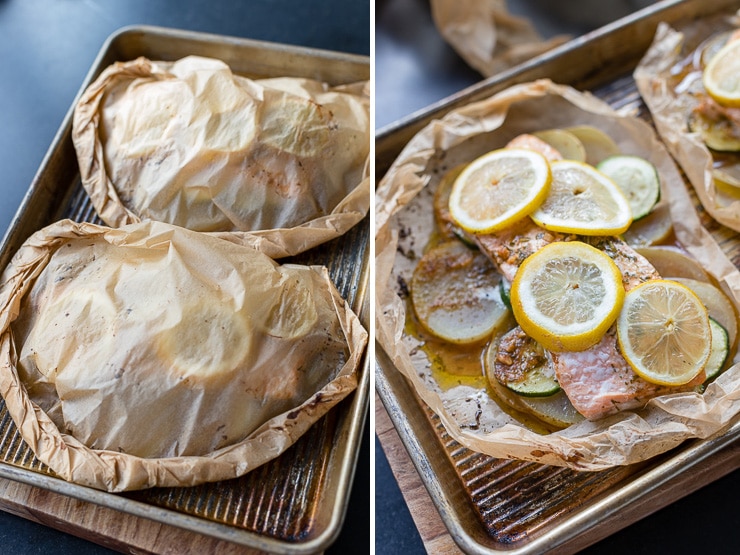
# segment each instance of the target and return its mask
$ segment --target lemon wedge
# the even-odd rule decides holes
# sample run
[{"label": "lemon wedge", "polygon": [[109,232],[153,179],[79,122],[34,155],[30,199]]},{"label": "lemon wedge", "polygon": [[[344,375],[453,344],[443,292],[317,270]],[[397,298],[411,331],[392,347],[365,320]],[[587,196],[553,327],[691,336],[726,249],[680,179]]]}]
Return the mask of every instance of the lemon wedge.
[{"label": "lemon wedge", "polygon": [[732,40],[723,46],[710,60],[703,72],[703,82],[706,92],[719,103],[725,106],[732,107],[740,107],[740,40]]},{"label": "lemon wedge", "polygon": [[660,279],[642,283],[627,293],[622,310],[617,320],[617,333],[620,349],[625,359],[639,376],[652,383],[671,386],[682,385],[691,381],[702,371],[709,358],[711,350],[711,331],[707,311],[697,296],[685,286],[674,281]]},{"label": "lemon wedge", "polygon": [[512,308],[515,318],[524,331],[547,349],[553,351],[571,350],[576,351],[585,350],[598,342],[618,316],[624,296],[624,290],[621,275],[615,263],[603,252],[581,241],[551,243],[526,259],[519,268],[512,283],[510,292]]},{"label": "lemon wedge", "polygon": [[586,235],[618,235],[627,230],[632,222],[632,214],[628,201],[617,185],[608,177],[588,164],[570,160],[564,160],[551,163],[552,181],[549,194],[543,203],[531,214],[531,218],[540,226],[548,230]]},{"label": "lemon wedge", "polygon": [[488,233],[498,231],[528,215],[540,205],[547,195],[551,179],[550,167],[546,158],[541,154],[531,150],[514,148],[506,148],[490,152],[474,160],[461,173],[455,181],[450,195],[449,206],[451,216],[462,228],[471,233]]}]

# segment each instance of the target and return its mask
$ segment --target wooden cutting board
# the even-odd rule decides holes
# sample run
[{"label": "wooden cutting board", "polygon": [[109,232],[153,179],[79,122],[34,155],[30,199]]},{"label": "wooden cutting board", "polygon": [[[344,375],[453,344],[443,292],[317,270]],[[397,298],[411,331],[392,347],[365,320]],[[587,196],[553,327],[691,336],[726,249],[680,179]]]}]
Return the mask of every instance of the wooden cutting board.
[{"label": "wooden cutting board", "polygon": [[[428,554],[457,555],[462,553],[453,540],[417,472],[379,397],[375,393],[375,430]],[[683,473],[620,511],[617,517],[597,524],[584,533],[559,547],[558,554],[574,553],[595,543],[735,470],[740,468],[740,442],[736,442],[724,450],[697,464],[690,473]]]},{"label": "wooden cutting board", "polygon": [[259,555],[263,552],[153,521],[69,497],[33,486],[6,479],[0,478],[0,509],[5,511],[120,552],[139,555],[148,554],[188,554]]},{"label": "wooden cutting board", "polygon": [[438,555],[457,555],[463,552],[456,546],[433,503],[414,466],[379,397],[375,393],[375,431],[394,475],[396,479],[424,545],[428,553]]}]

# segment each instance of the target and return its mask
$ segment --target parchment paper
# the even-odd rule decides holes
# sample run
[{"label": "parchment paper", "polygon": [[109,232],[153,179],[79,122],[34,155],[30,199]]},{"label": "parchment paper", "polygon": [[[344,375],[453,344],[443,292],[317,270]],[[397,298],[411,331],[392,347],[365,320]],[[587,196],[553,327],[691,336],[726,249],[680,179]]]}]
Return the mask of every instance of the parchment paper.
[{"label": "parchment paper", "polygon": [[740,232],[740,199],[730,200],[720,194],[712,176],[713,157],[700,135],[689,131],[688,120],[692,109],[700,101],[688,92],[677,92],[673,86],[679,63],[692,53],[701,42],[715,34],[737,28],[740,24],[740,17],[726,14],[695,21],[679,32],[663,22],[659,25],[653,42],[634,71],[634,78],[641,95],[649,109],[662,140],[681,167],[695,190],[704,208],[719,222]]},{"label": "parchment paper", "polygon": [[515,16],[509,13],[505,0],[430,0],[431,12],[437,28],[443,37],[470,66],[486,77],[493,75],[545,52],[567,41],[570,37],[563,35],[544,40],[527,19]]},{"label": "parchment paper", "polygon": [[36,232],[21,247],[3,274],[0,296],[0,392],[19,431],[40,461],[67,480],[113,492],[157,486],[185,486],[237,477],[274,458],[294,443],[312,424],[356,388],[358,368],[368,335],[331,283],[325,268],[278,264],[256,250],[159,222],[132,224],[116,229],[64,220]]},{"label": "parchment paper", "polygon": [[624,153],[641,155],[657,166],[662,182],[662,198],[667,199],[677,238],[691,255],[712,273],[736,305],[740,296],[740,274],[700,223],[676,166],[647,123],[628,115],[619,114],[592,95],[544,80],[512,87],[490,98],[454,110],[441,119],[433,121],[412,138],[378,185],[376,200],[376,335],[380,344],[427,405],[438,414],[449,433],[465,447],[499,458],[514,458],[586,470],[595,470],[642,461],[669,449],[692,437],[707,437],[724,428],[740,411],[740,365],[736,363],[707,388],[704,394],[688,393],[668,395],[653,399],[640,411],[620,413],[594,422],[586,421],[544,436],[529,430],[501,409],[484,389],[462,385],[443,390],[432,375],[431,363],[418,341],[404,332],[406,308],[404,290],[433,230],[432,195],[445,171],[502,145],[521,132],[577,125],[594,125],[610,135]]},{"label": "parchment paper", "polygon": [[317,81],[289,77],[254,80],[233,74],[228,66],[219,60],[192,56],[173,62],[155,62],[142,58],[109,66],[86,90],[75,107],[72,136],[80,168],[82,182],[103,222],[114,227],[145,220],[163,221],[198,231],[219,233],[229,240],[253,246],[275,258],[296,254],[342,234],[365,216],[369,209],[369,90],[367,82],[332,87]]}]

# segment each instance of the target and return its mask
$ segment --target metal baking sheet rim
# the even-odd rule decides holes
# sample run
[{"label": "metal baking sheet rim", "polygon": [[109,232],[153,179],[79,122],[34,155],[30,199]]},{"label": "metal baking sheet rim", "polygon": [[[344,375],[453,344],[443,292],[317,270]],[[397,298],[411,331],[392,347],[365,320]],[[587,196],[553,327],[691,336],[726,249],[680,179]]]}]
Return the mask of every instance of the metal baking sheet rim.
[{"label": "metal baking sheet rim", "polygon": [[[347,400],[347,423],[338,433],[348,439],[341,451],[331,453],[340,463],[334,479],[336,484],[335,497],[323,500],[331,507],[329,522],[319,534],[303,542],[289,542],[265,536],[229,525],[159,507],[83,486],[0,461],[0,477],[40,488],[83,501],[225,541],[281,555],[301,555],[323,551],[335,540],[340,531],[347,508],[369,402],[369,357],[366,349],[360,369],[360,377],[357,389],[351,398]],[[224,43],[238,47],[246,47],[305,58],[313,58],[326,63],[339,62],[353,68],[367,68],[367,79],[370,71],[369,57],[332,51],[243,38],[154,26],[135,25],[121,28],[110,35],[100,49],[39,167],[0,244],[0,258],[11,257],[12,253],[7,252],[11,239],[15,236],[36,191],[39,180],[64,138],[70,133],[74,108],[80,96],[106,65],[105,59],[117,41],[125,40],[128,35],[134,34],[168,40],[193,41],[217,46]],[[367,326],[369,269],[365,266],[359,283],[357,300],[363,325]]]},{"label": "metal baking sheet rim", "polygon": [[684,472],[740,439],[740,416],[724,431],[709,439],[695,441],[690,447],[680,448],[679,452],[621,487],[618,491],[603,498],[578,511],[535,537],[522,542],[521,547],[509,543],[505,549],[494,549],[474,540],[466,529],[448,494],[448,488],[443,485],[434,471],[429,449],[443,449],[438,445],[427,445],[418,438],[419,425],[407,417],[416,407],[410,406],[393,393],[384,369],[393,366],[381,346],[376,346],[376,361],[375,384],[376,390],[393,424],[417,471],[452,538],[467,553],[473,555],[489,555],[493,553],[505,553],[509,555],[527,555],[547,552],[554,549],[599,524],[605,522],[626,506],[637,501]]},{"label": "metal baking sheet rim", "polygon": [[[427,425],[408,418],[409,412],[419,412],[420,408],[398,397],[385,371],[396,371],[382,348],[376,344],[375,370],[375,388],[421,479],[452,538],[467,553],[478,555],[505,553],[509,555],[522,555],[546,552],[564,544],[595,526],[607,522],[617,511],[643,498],[679,475],[740,439],[740,416],[724,430],[709,439],[696,440],[677,448],[677,452],[620,487],[618,491],[603,497],[531,538],[520,541],[521,545],[508,544],[500,551],[476,541],[467,531],[446,488],[434,471],[434,461],[427,451],[430,446],[418,437],[419,427]],[[717,6],[708,6],[699,0],[665,0],[568,43],[523,64],[450,96],[381,129],[376,133],[376,160],[396,148],[384,162],[395,158],[408,140],[433,118],[440,117],[449,110],[494,94],[510,85],[545,76],[543,70],[564,55],[600,44],[607,43],[612,35],[635,26],[663,20],[670,22],[719,12],[739,3],[728,0]],[[380,179],[387,168],[380,168],[375,179]],[[442,449],[441,445],[435,444],[430,447]]]}]

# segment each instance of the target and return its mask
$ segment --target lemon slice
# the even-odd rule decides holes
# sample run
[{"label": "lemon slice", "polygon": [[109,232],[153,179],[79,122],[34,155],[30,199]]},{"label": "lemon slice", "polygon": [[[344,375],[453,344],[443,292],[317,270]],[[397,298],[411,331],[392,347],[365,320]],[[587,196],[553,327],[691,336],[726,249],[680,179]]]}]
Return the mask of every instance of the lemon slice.
[{"label": "lemon slice", "polygon": [[617,317],[624,297],[624,291],[621,275],[615,263],[603,252],[581,241],[551,243],[526,259],[519,268],[512,283],[510,295],[514,316],[524,331],[547,349],[553,351],[571,350],[576,351],[585,350],[598,342]]},{"label": "lemon slice", "polygon": [[531,218],[540,226],[548,230],[586,235],[619,235],[628,229],[632,221],[631,209],[625,196],[611,179],[588,164],[570,160],[563,160],[551,163],[552,181],[549,194],[543,203],[531,214]]},{"label": "lemon slice", "polygon": [[449,206],[451,216],[466,231],[474,233],[488,233],[500,230],[526,216],[539,206],[547,195],[551,179],[550,165],[542,154],[527,149],[507,148],[489,152],[470,163],[461,173],[455,181],[450,195]]},{"label": "lemon slice", "polygon": [[738,328],[738,318],[732,302],[716,285],[705,281],[701,281],[689,278],[676,277],[672,279],[689,288],[700,300],[706,309],[709,316],[710,320],[714,320],[724,328],[727,334],[730,345],[734,345],[737,336]]},{"label": "lemon slice", "polygon": [[686,384],[696,377],[703,369],[709,358],[711,349],[711,331],[707,311],[700,300],[690,289],[675,281],[659,279],[642,283],[626,294],[622,310],[617,320],[617,332],[620,349],[625,359],[639,376],[652,383],[671,386]]},{"label": "lemon slice", "polygon": [[652,163],[641,157],[629,155],[618,155],[607,158],[598,164],[597,169],[606,175],[614,181],[627,199],[632,213],[633,220],[637,220],[649,214],[660,198],[660,182],[657,170]]},{"label": "lemon slice", "polygon": [[703,83],[707,93],[719,103],[725,106],[734,107],[740,106],[740,40],[734,40],[729,42],[719,50],[715,56],[711,58],[703,73]]}]

